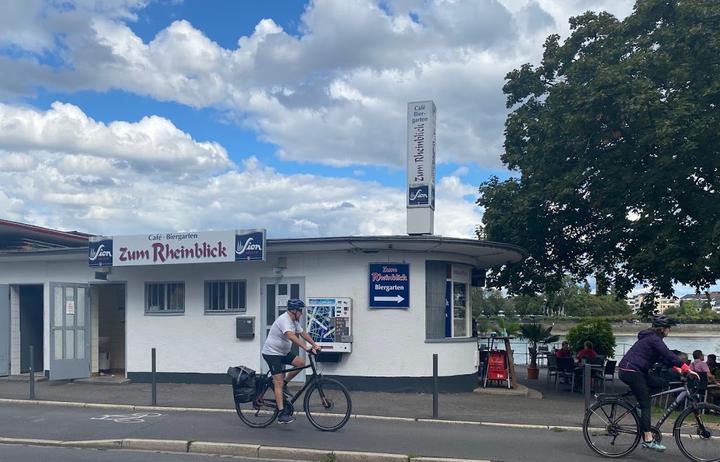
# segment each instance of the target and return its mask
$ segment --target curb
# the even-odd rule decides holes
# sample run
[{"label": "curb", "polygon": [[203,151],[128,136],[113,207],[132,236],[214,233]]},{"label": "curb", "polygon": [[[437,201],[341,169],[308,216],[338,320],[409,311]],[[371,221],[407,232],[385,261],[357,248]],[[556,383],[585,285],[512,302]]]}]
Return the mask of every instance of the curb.
[{"label": "curb", "polygon": [[[159,412],[157,411],[174,412],[228,413],[235,414],[235,409],[199,408],[135,405],[89,403],[54,401],[9,399],[0,398],[0,404],[12,404],[81,408]],[[351,419],[368,420],[375,420],[455,425],[493,426],[497,427],[563,431],[582,431],[582,426],[571,426],[540,424],[527,424],[479,421],[451,420],[416,417],[401,417],[352,414]]]},{"label": "curb", "polygon": [[492,462],[484,459],[468,459],[421,457],[401,454],[327,450],[265,446],[246,444],[207,442],[176,440],[132,439],[108,440],[68,441],[0,437],[0,444],[88,448],[109,450],[110,449],[123,449],[216,455],[237,456],[265,459],[298,460],[316,462],[322,462],[328,460],[334,460],[338,462]]}]

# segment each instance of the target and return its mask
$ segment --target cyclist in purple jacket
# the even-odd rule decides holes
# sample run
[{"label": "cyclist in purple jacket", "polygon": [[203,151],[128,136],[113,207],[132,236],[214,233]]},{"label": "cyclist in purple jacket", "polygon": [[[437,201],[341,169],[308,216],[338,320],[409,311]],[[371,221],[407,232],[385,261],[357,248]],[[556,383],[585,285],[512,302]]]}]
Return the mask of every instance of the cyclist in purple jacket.
[{"label": "cyclist in purple jacket", "polygon": [[643,440],[642,447],[662,452],[666,450],[665,446],[653,439],[651,430],[650,389],[661,389],[666,385],[665,381],[658,377],[649,374],[649,370],[655,363],[659,362],[671,367],[680,372],[698,376],[687,365],[668,349],[663,340],[670,333],[671,327],[677,324],[674,320],[664,315],[655,315],[652,319],[652,328],[644,330],[638,333],[638,340],[627,352],[619,364],[619,378],[630,387],[638,402],[641,413],[640,418],[640,428],[643,433]]}]

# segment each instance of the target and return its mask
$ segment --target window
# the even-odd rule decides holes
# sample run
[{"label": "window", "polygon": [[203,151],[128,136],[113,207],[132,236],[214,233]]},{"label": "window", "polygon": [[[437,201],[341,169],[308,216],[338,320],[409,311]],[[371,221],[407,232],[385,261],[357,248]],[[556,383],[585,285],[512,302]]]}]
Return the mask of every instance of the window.
[{"label": "window", "polygon": [[230,280],[226,281],[205,281],[205,313],[242,312],[246,311],[246,280]]},{"label": "window", "polygon": [[453,282],[453,337],[463,337],[468,336],[467,321],[467,289],[468,285],[464,283]]},{"label": "window", "polygon": [[470,336],[470,310],[469,297],[470,267],[466,265],[458,265],[440,261],[426,261],[426,339],[461,338]]},{"label": "window", "polygon": [[165,282],[161,283],[145,283],[145,313],[183,313],[185,308],[184,304],[185,298],[184,282]]}]

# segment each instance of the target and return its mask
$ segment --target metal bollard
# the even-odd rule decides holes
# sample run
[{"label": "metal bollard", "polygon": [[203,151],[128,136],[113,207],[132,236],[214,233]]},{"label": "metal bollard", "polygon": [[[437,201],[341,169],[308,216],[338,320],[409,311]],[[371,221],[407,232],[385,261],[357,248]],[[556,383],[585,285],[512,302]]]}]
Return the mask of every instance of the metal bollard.
[{"label": "metal bollard", "polygon": [[438,382],[438,354],[433,354],[433,418],[438,418],[438,387],[439,389]]},{"label": "metal bollard", "polygon": [[587,410],[591,403],[591,373],[592,367],[591,369],[591,364],[585,362],[583,372],[583,387],[585,402],[585,409]]},{"label": "metal bollard", "polygon": [[151,366],[152,370],[151,374],[152,386],[152,405],[155,406],[157,405],[157,395],[156,384],[157,386],[156,377],[156,349],[152,347],[151,352]]},{"label": "metal bollard", "polygon": [[30,352],[30,361],[29,382],[30,386],[29,399],[32,400],[36,399],[35,394],[34,363],[34,346],[30,344],[29,348]]}]

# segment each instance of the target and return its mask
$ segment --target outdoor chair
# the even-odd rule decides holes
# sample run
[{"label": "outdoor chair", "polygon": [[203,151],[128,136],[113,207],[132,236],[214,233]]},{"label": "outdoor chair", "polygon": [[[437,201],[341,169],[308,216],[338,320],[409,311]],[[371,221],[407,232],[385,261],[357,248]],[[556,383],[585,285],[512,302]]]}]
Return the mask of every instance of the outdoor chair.
[{"label": "outdoor chair", "polygon": [[547,374],[546,381],[549,385],[550,377],[555,376],[557,382],[557,360],[554,353],[549,353],[547,357]]},{"label": "outdoor chair", "polygon": [[603,393],[605,393],[606,386],[606,382],[609,381],[614,383],[615,370],[617,361],[613,360],[608,360],[605,364],[602,374],[598,374],[598,377],[595,379],[602,381],[603,389]]},{"label": "outdoor chair", "polygon": [[574,391],[575,385],[575,369],[574,358],[570,357],[561,357],[556,359],[557,365],[557,369],[555,377],[555,388],[557,392],[559,385],[560,379],[567,379],[571,386],[571,391]]}]

